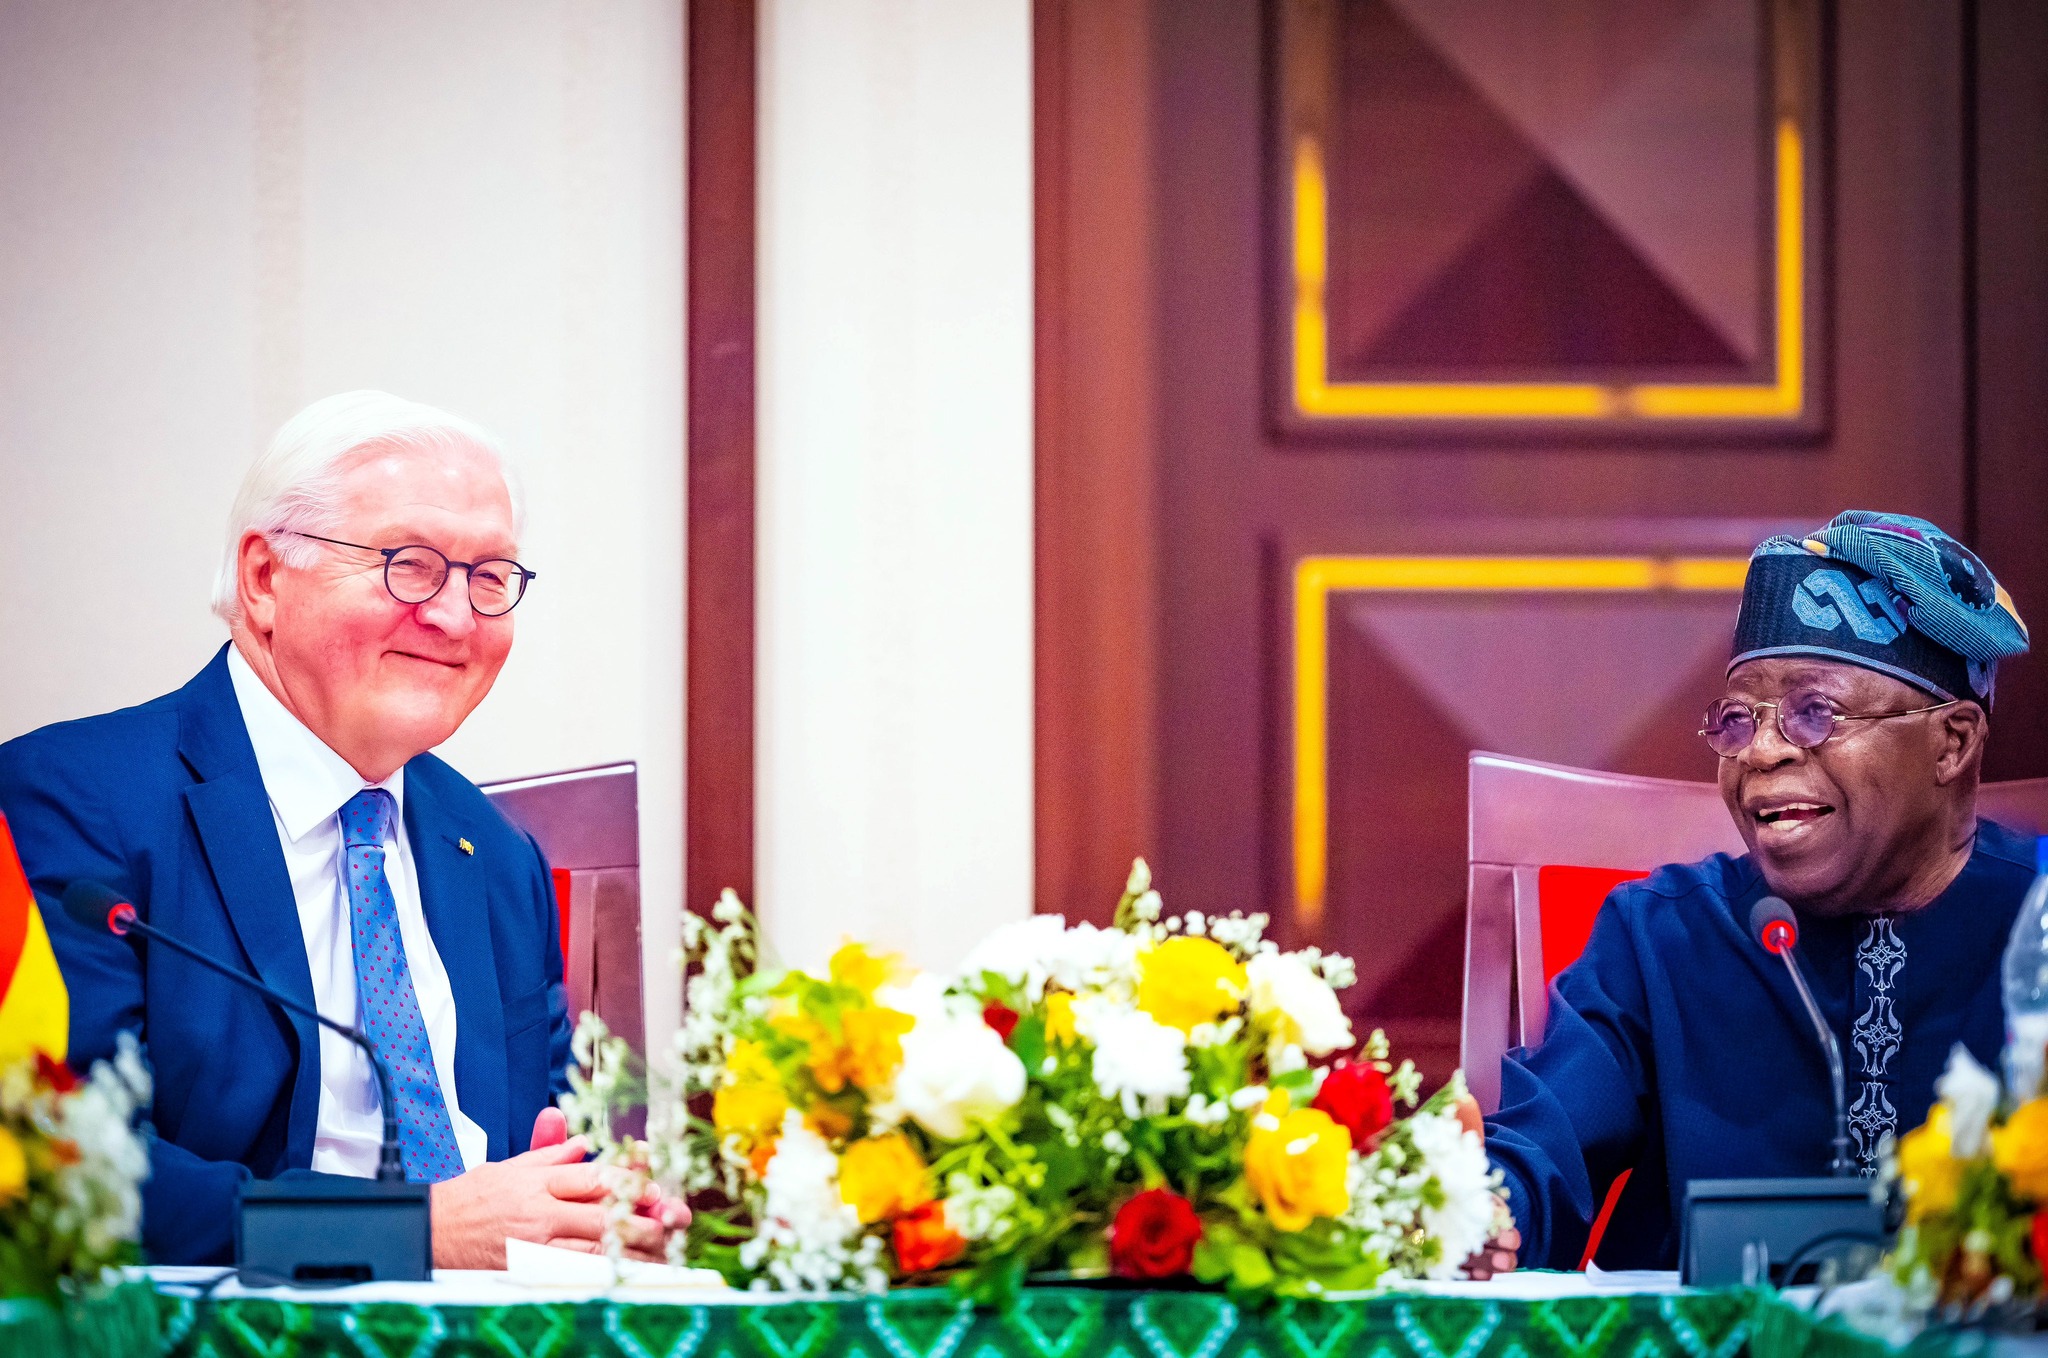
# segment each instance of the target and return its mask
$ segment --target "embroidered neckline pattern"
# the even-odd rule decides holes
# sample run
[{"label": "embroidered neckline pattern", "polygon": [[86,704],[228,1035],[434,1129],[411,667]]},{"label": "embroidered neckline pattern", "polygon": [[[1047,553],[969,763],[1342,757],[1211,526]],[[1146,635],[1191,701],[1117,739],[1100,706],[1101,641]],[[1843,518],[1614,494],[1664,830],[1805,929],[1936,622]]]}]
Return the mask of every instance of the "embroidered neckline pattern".
[{"label": "embroidered neckline pattern", "polygon": [[1860,1172],[1865,1177],[1875,1176],[1884,1139],[1896,1133],[1898,1118],[1888,1094],[1887,1068],[1902,1046],[1903,1031],[1894,1006],[1893,989],[1907,959],[1906,950],[1889,915],[1868,918],[1856,949],[1856,965],[1867,982],[1871,997],[1864,1011],[1851,1027],[1851,1040],[1859,1058],[1861,1088],[1848,1113],[1850,1133],[1854,1140]]}]

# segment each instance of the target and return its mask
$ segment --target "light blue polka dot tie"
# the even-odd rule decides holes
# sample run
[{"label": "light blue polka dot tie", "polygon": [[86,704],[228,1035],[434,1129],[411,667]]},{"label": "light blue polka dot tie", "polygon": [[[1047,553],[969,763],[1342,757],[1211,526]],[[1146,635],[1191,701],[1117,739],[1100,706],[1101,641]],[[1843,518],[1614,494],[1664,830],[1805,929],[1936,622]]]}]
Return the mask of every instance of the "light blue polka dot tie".
[{"label": "light blue polka dot tie", "polygon": [[463,1168],[403,946],[395,902],[386,876],[384,840],[393,820],[396,802],[386,789],[365,789],[346,802],[340,814],[345,850],[344,873],[350,907],[360,1026],[390,1067],[406,1178],[414,1182],[437,1183],[463,1173]]}]

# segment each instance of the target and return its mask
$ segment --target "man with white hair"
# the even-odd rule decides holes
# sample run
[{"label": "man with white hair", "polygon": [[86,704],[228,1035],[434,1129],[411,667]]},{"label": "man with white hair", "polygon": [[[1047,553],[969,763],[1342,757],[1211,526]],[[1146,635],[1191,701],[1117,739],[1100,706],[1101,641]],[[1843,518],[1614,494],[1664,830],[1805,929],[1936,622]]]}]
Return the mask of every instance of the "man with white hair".
[{"label": "man with white hair", "polygon": [[[476,425],[431,408],[366,390],[320,400],[287,423],[250,471],[234,506],[213,605],[232,638],[190,684],[142,706],[45,728],[0,746],[0,801],[35,889],[54,895],[81,879],[110,885],[151,922],[212,955],[240,959],[269,985],[369,1034],[391,1069],[407,1178],[430,1183],[436,1266],[502,1268],[507,1236],[594,1249],[605,1227],[604,1191],[551,1101],[565,1086],[569,1037],[552,881],[538,847],[504,820],[474,786],[433,755],[489,691],[513,644],[513,610],[536,575],[519,563],[520,510],[497,440]],[[81,1064],[109,1054],[122,1030],[139,1035],[156,1073],[152,1174],[144,1194],[144,1248],[153,1263],[214,1263],[230,1257],[240,1183],[295,1172],[372,1176],[381,1142],[381,1105],[369,1061],[352,1045],[169,951],[143,949],[50,912],[46,917],[72,1000],[70,1052]],[[687,1215],[676,1202],[654,1202],[623,1227],[631,1251],[654,1256]]]}]

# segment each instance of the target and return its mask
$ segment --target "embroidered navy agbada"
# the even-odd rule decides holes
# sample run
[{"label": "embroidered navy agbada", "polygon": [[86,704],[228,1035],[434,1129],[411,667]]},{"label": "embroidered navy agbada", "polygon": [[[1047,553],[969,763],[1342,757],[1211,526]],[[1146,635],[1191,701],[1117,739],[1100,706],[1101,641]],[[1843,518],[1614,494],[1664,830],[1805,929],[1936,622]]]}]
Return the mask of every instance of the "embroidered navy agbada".
[{"label": "embroidered navy agbada", "polygon": [[[1487,1124],[1488,1153],[1504,1173],[1526,1266],[1575,1268],[1608,1185],[1624,1170],[1634,1171],[1599,1250],[1602,1267],[1676,1268],[1684,1187],[1693,1178],[1824,1175],[1830,1155],[1832,1101],[1825,1059],[1782,964],[1748,937],[1748,912],[1768,890],[1749,856],[1717,855],[1694,865],[1671,866],[1615,890],[1603,904],[1583,955],[1554,980],[1542,1042],[1510,1053],[1503,1064],[1501,1109]],[[1923,1121],[1951,1047],[1960,1040],[1980,1062],[1995,1066],[2004,1035],[2000,981],[2001,953],[2036,864],[2034,839],[1980,819],[1973,854],[1953,884],[1918,911],[1827,919],[1800,913],[1799,960],[1845,1056],[1853,1149],[1864,1172],[1873,1172],[1884,1133],[1909,1130]]]}]

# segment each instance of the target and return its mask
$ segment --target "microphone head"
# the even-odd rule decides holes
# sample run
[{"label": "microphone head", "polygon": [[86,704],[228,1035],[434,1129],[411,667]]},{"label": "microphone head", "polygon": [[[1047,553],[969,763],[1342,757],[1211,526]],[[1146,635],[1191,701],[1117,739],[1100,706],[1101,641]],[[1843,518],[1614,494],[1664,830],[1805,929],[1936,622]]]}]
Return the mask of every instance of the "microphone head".
[{"label": "microphone head", "polygon": [[1765,896],[1755,903],[1750,912],[1749,923],[1752,935],[1767,950],[1774,953],[1785,952],[1797,944],[1797,923],[1794,913],[1785,901],[1775,896]]},{"label": "microphone head", "polygon": [[64,892],[61,903],[66,915],[89,930],[107,929],[119,936],[127,933],[127,925],[135,916],[134,908],[121,895],[102,883],[81,879],[72,883]]}]

